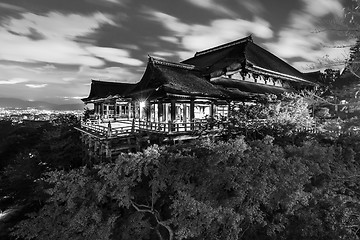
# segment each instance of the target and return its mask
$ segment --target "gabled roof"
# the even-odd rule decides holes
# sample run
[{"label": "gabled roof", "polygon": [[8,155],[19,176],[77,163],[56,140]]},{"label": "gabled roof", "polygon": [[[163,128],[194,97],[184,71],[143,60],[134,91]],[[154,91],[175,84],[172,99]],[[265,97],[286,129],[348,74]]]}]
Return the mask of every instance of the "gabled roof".
[{"label": "gabled roof", "polygon": [[89,102],[89,101],[98,99],[102,98],[106,98],[110,96],[117,96],[124,97],[134,88],[136,84],[127,83],[115,82],[108,82],[96,80],[92,80],[91,84],[91,88],[89,96],[87,98],[81,99],[84,102]]},{"label": "gabled roof", "polygon": [[194,57],[193,57],[182,62],[185,63],[194,65],[203,70],[207,74],[212,76],[220,76],[226,71],[232,71],[238,69],[243,69],[247,66],[256,67],[260,69],[266,70],[289,76],[294,77],[293,81],[298,81],[307,82],[304,75],[299,71],[284,61],[258,45],[254,43],[251,36],[249,36],[244,38],[228,43],[196,53]]},{"label": "gabled roof", "polygon": [[323,81],[324,77],[324,74],[320,71],[311,71],[313,72],[309,72],[303,73],[303,74],[307,80],[311,81],[312,82],[320,85],[324,85]]},{"label": "gabled roof", "polygon": [[221,73],[224,69],[229,70],[234,70],[239,69],[245,66],[245,49],[247,42],[252,39],[248,37],[239,40],[206,50],[196,53],[192,58],[182,61],[182,63],[191,64],[196,66],[204,72],[204,73],[209,75],[216,72],[220,71],[218,75],[214,76],[219,76],[223,73]]},{"label": "gabled roof", "polygon": [[132,95],[137,95],[138,97],[147,98],[151,95],[159,95],[154,92],[161,92],[165,94],[175,94],[202,97],[224,97],[224,93],[204,78],[202,76],[195,66],[182,63],[175,63],[150,57],[149,59],[145,73],[140,81],[132,91]]}]

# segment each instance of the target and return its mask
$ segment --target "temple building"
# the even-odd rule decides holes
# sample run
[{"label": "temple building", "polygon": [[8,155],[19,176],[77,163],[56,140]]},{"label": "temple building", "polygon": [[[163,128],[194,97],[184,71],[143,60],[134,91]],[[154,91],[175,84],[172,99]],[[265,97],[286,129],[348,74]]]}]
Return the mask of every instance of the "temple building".
[{"label": "temple building", "polygon": [[87,104],[94,104],[94,114],[88,122],[83,122],[79,129],[85,138],[97,139],[101,142],[107,142],[107,157],[115,155],[109,151],[121,142],[108,144],[111,139],[122,139],[126,138],[130,149],[133,145],[129,139],[136,133],[161,135],[163,139],[183,139],[191,136],[193,132],[203,128],[209,117],[221,116],[225,117],[229,115],[231,107],[238,104],[248,104],[267,100],[269,95],[281,96],[284,92],[295,92],[300,90],[316,88],[317,84],[313,83],[305,75],[274,55],[253,42],[251,36],[196,53],[192,58],[176,63],[160,59],[149,57],[145,72],[139,82],[133,84],[114,82],[105,82],[92,80],[90,93],[88,97],[82,100]]},{"label": "temple building", "polygon": [[93,116],[99,119],[108,119],[127,118],[131,118],[132,116],[130,111],[131,107],[131,99],[124,97],[134,88],[134,84],[125,83],[103,82],[105,81],[92,80],[90,93],[87,98],[82,99],[83,102],[87,104],[94,104],[95,115]]}]

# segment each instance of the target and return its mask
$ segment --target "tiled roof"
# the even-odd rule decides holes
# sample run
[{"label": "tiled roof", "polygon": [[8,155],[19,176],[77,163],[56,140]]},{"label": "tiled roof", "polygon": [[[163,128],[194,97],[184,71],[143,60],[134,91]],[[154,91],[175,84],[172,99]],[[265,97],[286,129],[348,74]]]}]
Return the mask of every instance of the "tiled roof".
[{"label": "tiled roof", "polygon": [[[251,36],[248,37],[213,48],[196,53],[194,57],[193,57],[182,62],[185,63],[194,65],[203,70],[207,74],[211,74],[214,76],[220,76],[226,71],[244,68],[246,64],[251,66],[252,65],[275,72],[295,77],[294,81],[299,81],[306,80],[304,75],[299,71],[284,61],[263,48],[254,43],[253,42]],[[219,74],[213,74],[217,72]]]},{"label": "tiled roof", "polygon": [[225,78],[222,77],[212,81],[212,83],[231,89],[237,89],[241,91],[242,92],[246,92],[256,94],[271,94],[280,95],[288,91],[292,91],[291,89],[287,89],[280,87],[274,86],[258,83],[251,82],[240,80]]},{"label": "tiled roof", "polygon": [[114,82],[108,82],[96,80],[92,80],[91,84],[91,88],[89,96],[86,98],[82,99],[82,101],[86,102],[97,99],[104,98],[111,96],[115,96],[115,95],[124,97],[125,96],[135,87],[135,84],[126,83]]},{"label": "tiled roof", "polygon": [[[133,94],[138,94],[147,90],[153,89],[155,91],[164,91],[164,93],[180,94],[203,97],[224,97],[224,94],[218,88],[202,77],[201,73],[192,65],[187,64],[170,62],[150,57],[148,63],[147,68],[141,80],[133,90]],[[147,96],[142,96],[146,98]]]}]

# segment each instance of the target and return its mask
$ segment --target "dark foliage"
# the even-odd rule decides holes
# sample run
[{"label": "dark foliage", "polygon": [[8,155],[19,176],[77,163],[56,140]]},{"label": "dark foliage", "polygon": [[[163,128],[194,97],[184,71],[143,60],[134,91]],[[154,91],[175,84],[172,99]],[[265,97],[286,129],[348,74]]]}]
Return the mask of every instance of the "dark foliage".
[{"label": "dark foliage", "polygon": [[0,219],[0,238],[5,238],[8,228],[24,217],[24,213],[33,211],[40,208],[46,197],[44,190],[43,174],[48,171],[64,169],[68,170],[79,167],[82,163],[81,152],[81,143],[79,138],[79,134],[74,128],[78,123],[77,117],[70,115],[61,115],[51,123],[47,123],[40,126],[32,126],[21,124],[13,124],[7,121],[0,121],[0,128],[1,135],[0,144],[0,212],[10,210],[14,212],[4,219]]},{"label": "dark foliage", "polygon": [[29,219],[21,222],[16,228],[14,235],[30,239],[36,235],[36,239],[236,239],[359,239],[358,231],[360,218],[359,175],[360,165],[356,160],[359,153],[359,144],[352,139],[342,136],[336,141],[328,145],[315,140],[305,141],[298,145],[289,144],[282,146],[274,143],[274,138],[268,136],[260,140],[245,141],[244,136],[223,142],[202,141],[162,148],[156,146],[149,148],[142,153],[121,155],[116,162],[100,164],[91,169],[85,168],[69,171],[57,171],[49,173],[46,182],[50,184],[48,191],[50,197],[46,204],[39,212],[29,215]]}]

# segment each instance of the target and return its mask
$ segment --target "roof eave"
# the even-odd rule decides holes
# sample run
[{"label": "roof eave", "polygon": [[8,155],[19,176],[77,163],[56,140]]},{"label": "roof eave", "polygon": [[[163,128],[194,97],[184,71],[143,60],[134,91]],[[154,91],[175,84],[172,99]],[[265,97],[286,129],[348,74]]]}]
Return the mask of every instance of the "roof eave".
[{"label": "roof eave", "polygon": [[249,61],[247,61],[251,64],[246,66],[246,69],[252,71],[275,77],[278,77],[291,81],[306,83],[308,85],[310,85],[317,86],[318,84],[312,82],[298,77],[286,74],[271,70],[260,67],[253,64]]}]

